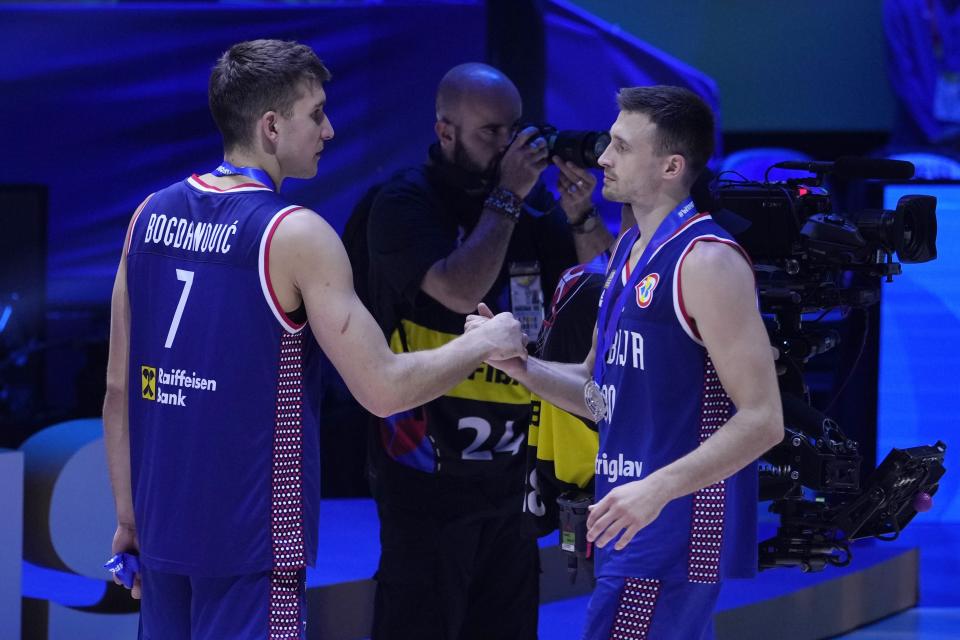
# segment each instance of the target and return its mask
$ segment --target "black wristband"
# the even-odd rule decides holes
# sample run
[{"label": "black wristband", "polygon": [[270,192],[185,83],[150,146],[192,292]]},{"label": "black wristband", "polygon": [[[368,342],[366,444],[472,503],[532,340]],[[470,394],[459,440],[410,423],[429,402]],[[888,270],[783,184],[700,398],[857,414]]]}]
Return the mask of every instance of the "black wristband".
[{"label": "black wristband", "polygon": [[487,197],[484,203],[484,208],[492,210],[514,221],[518,221],[523,209],[523,200],[513,192],[497,185],[490,193]]},{"label": "black wristband", "polygon": [[592,232],[599,225],[599,213],[596,207],[594,206],[585,214],[581,220],[575,223],[569,223],[572,233],[583,234]]}]

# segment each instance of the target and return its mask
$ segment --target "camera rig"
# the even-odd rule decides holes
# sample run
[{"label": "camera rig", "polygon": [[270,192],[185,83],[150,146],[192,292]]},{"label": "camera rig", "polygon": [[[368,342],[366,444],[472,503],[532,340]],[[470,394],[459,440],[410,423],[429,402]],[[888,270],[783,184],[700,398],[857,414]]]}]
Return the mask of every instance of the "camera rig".
[{"label": "camera rig", "polygon": [[840,334],[823,328],[816,322],[834,308],[865,309],[879,301],[879,282],[901,274],[901,264],[931,261],[936,257],[936,198],[912,194],[901,198],[895,210],[866,210],[845,214],[835,213],[823,179],[829,174],[844,178],[909,179],[913,174],[912,163],[847,157],[831,162],[777,163],[770,168],[802,169],[813,175],[779,182],[725,179],[723,173],[714,181],[717,204],[749,222],[746,230],[730,229],[754,262],[760,305],[777,358],[785,427],[785,439],[762,457],[760,467],[760,501],[772,500],[770,510],[780,516],[777,534],[759,544],[759,568],[798,566],[804,571],[818,571],[828,565],[843,566],[851,562],[850,542],[865,537],[893,540],[918,512],[928,510],[944,469],[945,443],[892,450],[865,482],[861,484],[859,444],[847,437],[833,420],[810,404],[810,394],[803,375],[808,360],[837,346]]}]

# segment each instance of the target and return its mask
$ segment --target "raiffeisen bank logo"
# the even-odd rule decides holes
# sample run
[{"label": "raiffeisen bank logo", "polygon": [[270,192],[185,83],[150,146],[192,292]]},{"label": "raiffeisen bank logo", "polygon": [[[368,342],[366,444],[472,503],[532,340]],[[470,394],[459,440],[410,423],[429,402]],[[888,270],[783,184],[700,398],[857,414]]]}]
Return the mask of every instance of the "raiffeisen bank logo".
[{"label": "raiffeisen bank logo", "polygon": [[166,405],[186,407],[189,396],[186,390],[217,391],[217,380],[198,376],[196,372],[187,373],[184,369],[166,370],[145,365],[141,365],[141,386],[143,399]]},{"label": "raiffeisen bank logo", "polygon": [[156,368],[147,366],[141,366],[141,378],[142,398],[149,400],[156,400]]}]

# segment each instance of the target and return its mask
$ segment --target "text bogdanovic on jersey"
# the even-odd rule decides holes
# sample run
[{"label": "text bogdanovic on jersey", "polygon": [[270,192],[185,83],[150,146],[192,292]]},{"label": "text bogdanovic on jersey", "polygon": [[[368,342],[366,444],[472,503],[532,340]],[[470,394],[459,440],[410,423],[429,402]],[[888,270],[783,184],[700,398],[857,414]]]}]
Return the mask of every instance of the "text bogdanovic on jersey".
[{"label": "text bogdanovic on jersey", "polygon": [[188,375],[184,369],[176,369],[169,371],[149,366],[141,365],[141,376],[142,398],[148,400],[167,405],[185,407],[189,395],[184,393],[183,389],[194,389],[202,391],[217,391],[217,380],[199,377],[195,371]]}]

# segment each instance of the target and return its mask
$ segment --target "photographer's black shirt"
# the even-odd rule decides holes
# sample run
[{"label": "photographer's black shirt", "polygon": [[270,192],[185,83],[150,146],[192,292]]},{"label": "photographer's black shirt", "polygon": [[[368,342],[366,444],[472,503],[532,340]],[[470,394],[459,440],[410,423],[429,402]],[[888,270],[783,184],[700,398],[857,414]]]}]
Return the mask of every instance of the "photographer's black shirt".
[{"label": "photographer's black shirt", "polygon": [[[533,413],[528,434],[526,462],[524,511],[532,516],[532,523],[538,536],[553,532],[559,525],[557,497],[567,491],[582,492],[592,496],[594,489],[593,477],[598,445],[597,425],[592,421],[572,414],[533,394],[532,399]],[[537,357],[550,362],[573,363],[583,362],[591,349],[599,302],[606,275],[606,255],[600,255],[591,262],[566,270],[554,292],[549,313],[538,340]]]},{"label": "photographer's black shirt", "polygon": [[[426,405],[381,421],[372,454],[377,498],[389,500],[423,499],[426,491],[435,499],[450,498],[449,509],[501,508],[506,504],[518,511],[523,488],[524,446],[530,415],[530,393],[498,370],[483,365],[446,395]],[[368,230],[370,299],[373,312],[394,351],[414,351],[438,347],[462,333],[465,316],[443,306],[420,289],[423,278],[432,265],[452,253],[477,225],[488,190],[479,179],[444,163],[434,145],[429,163],[400,172],[380,189],[370,212]],[[537,184],[526,200],[527,207],[513,231],[502,270],[484,300],[494,313],[510,310],[510,264],[539,262],[542,291],[552,293],[563,270],[577,263],[575,247],[564,214],[542,182]]]}]

